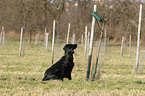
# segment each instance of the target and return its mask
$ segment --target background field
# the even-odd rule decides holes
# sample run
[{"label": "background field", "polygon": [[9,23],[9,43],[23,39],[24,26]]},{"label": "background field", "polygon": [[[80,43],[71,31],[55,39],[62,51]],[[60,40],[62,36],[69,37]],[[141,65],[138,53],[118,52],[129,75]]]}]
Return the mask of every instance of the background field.
[{"label": "background field", "polygon": [[[145,3],[138,0],[0,0],[0,28],[2,28],[2,31],[0,31],[0,96],[145,96],[145,68],[144,64],[145,56],[145,31]],[[81,45],[82,36],[83,34],[83,41],[87,35],[85,35],[85,31],[88,32],[88,38],[91,31],[93,6],[97,4],[97,13],[102,19],[106,21],[105,27],[106,31],[106,37],[108,40],[106,54],[104,51],[103,41],[102,43],[97,73],[96,77],[100,75],[100,79],[95,78],[95,81],[86,81],[86,75],[88,60],[88,50],[86,56],[84,50],[84,45]],[[56,41],[54,52],[54,63],[64,54],[62,49],[65,44],[68,31],[68,24],[70,24],[70,35],[69,42],[71,42],[72,37],[76,35],[75,39],[79,47],[75,50],[74,59],[75,66],[72,72],[72,80],[65,79],[63,82],[58,80],[51,80],[46,82],[42,82],[42,80],[45,70],[52,65],[52,58],[51,41],[53,32],[55,32]],[[138,21],[140,6],[141,3],[143,5],[142,14],[141,42],[139,66],[142,69],[139,74],[132,74],[134,67],[136,55],[136,46],[138,25]],[[102,23],[96,22],[94,33],[94,44],[92,60],[92,65],[95,65],[96,61],[98,43],[96,42],[100,36],[103,25]],[[23,36],[25,48],[24,52],[24,56],[19,57],[20,35],[20,29],[24,27],[24,32]],[[124,52],[122,56],[120,54],[121,50],[121,46],[122,36],[126,39],[124,40],[126,47],[123,48]],[[45,46],[46,34],[49,33],[49,36],[47,35],[49,42],[49,48],[46,50]],[[132,43],[131,55],[129,55],[129,50],[128,43],[130,39],[130,35]],[[39,34],[38,41],[39,39],[38,46],[35,46],[35,38],[36,34]],[[56,25],[55,30],[53,28],[53,20],[56,20]],[[86,26],[88,30],[85,30]]]},{"label": "background field", "polygon": [[[72,72],[72,80],[70,81],[66,79],[63,80],[65,81],[51,80],[46,82],[42,82],[43,75],[46,69],[51,66],[51,46],[48,51],[42,46],[44,44],[40,43],[36,48],[32,43],[31,45],[26,42],[25,49],[25,54],[23,57],[19,57],[19,39],[9,38],[8,38],[4,49],[2,45],[0,45],[0,95],[3,96],[9,95],[18,96],[101,96],[99,95],[106,96],[141,96],[145,95],[145,68],[143,68],[142,73],[143,74],[132,74],[135,57],[135,52],[137,51],[133,51],[131,59],[129,56],[128,51],[122,56],[120,56],[120,43],[108,43],[106,59],[104,60],[104,64],[100,80],[90,81],[86,81],[87,59],[84,55],[84,47],[80,44],[78,44],[78,47],[75,52],[74,57],[75,66]],[[63,49],[63,44],[61,43],[56,45],[55,50],[55,61],[59,59],[63,54],[62,47]],[[93,59],[92,63],[95,63],[95,53],[97,48],[95,45],[93,53]],[[144,49],[145,47],[142,46],[141,49]],[[135,46],[133,50],[137,50],[135,48]]]}]

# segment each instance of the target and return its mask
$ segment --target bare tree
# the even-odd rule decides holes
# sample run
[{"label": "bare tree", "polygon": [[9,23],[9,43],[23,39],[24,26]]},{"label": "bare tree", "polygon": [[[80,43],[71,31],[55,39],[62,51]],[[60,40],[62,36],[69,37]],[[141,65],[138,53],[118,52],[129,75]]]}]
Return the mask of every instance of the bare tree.
[{"label": "bare tree", "polygon": [[[76,39],[80,37],[77,37],[84,33],[84,26],[88,26],[88,29],[90,29],[91,23],[92,5],[93,7],[94,3],[98,5],[97,12],[101,18],[105,19],[107,18],[106,24],[108,37],[111,39],[109,40],[117,41],[121,40],[121,35],[129,36],[131,33],[132,37],[132,41],[136,39],[136,35],[138,18],[139,2],[133,1],[135,2],[130,2],[130,0],[124,0],[126,1],[119,0],[115,1],[117,0],[107,2],[102,0],[102,3],[96,1],[88,0],[83,0],[85,1],[79,0],[70,1],[62,0],[50,0],[0,0],[0,25],[6,26],[6,29],[9,31],[13,30],[17,33],[19,32],[20,34],[20,28],[24,26],[25,32],[25,36],[29,36],[29,40],[31,43],[32,36],[36,33],[44,32],[44,28],[47,27],[50,37],[52,33],[52,22],[55,18],[56,22],[56,36],[63,39],[66,38],[67,27],[68,23],[71,23],[71,30],[70,35],[74,34],[75,33],[76,35]],[[95,39],[99,37],[101,24],[96,24],[95,35]],[[142,26],[144,26],[145,21],[144,17],[143,18]],[[142,33],[142,40],[144,40],[144,33]],[[145,31],[145,26],[141,29]],[[66,6],[66,1],[69,5],[70,6]],[[145,7],[143,7],[143,10],[145,10]]]}]

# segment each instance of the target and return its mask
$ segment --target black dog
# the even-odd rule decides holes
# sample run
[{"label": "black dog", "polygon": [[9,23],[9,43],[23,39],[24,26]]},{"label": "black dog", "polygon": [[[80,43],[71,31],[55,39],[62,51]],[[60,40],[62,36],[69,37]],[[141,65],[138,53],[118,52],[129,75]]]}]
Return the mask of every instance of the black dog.
[{"label": "black dog", "polygon": [[74,50],[75,49],[77,48],[77,44],[66,44],[63,49],[65,51],[65,55],[57,62],[45,71],[44,78],[41,80],[44,81],[52,79],[58,79],[63,81],[63,78],[69,78],[67,79],[71,80],[71,72],[74,66],[73,58]]}]

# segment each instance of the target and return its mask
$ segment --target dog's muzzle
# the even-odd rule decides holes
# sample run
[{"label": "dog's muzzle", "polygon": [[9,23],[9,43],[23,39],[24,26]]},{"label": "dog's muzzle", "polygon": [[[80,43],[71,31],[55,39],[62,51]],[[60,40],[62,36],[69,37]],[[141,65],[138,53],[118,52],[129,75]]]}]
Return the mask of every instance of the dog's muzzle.
[{"label": "dog's muzzle", "polygon": [[69,54],[70,55],[74,54],[74,51],[70,51]]}]

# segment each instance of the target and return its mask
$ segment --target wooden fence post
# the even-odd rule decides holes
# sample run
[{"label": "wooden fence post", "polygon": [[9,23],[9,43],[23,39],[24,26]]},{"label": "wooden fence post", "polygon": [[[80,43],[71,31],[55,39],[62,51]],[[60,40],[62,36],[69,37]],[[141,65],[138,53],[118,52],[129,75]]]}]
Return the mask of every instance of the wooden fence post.
[{"label": "wooden fence post", "polygon": [[44,46],[47,50],[46,45],[46,41],[47,35],[46,37],[47,32],[47,28],[45,26],[45,38],[44,42]]},{"label": "wooden fence post", "polygon": [[20,56],[22,56],[22,48],[23,44],[22,46],[23,38],[23,28],[21,28],[21,31],[20,42],[19,55]]},{"label": "wooden fence post", "polygon": [[1,31],[0,38],[0,44],[2,44],[2,33]]},{"label": "wooden fence post", "polygon": [[45,26],[45,35],[47,32],[47,28]]},{"label": "wooden fence post", "polygon": [[48,43],[49,37],[49,33],[46,33],[46,39],[45,44],[46,42],[45,46],[46,44],[46,50],[48,50]]},{"label": "wooden fence post", "polygon": [[130,34],[129,41],[129,55],[131,59],[131,36]]},{"label": "wooden fence post", "polygon": [[72,44],[75,44],[75,34],[73,34]]},{"label": "wooden fence post", "polygon": [[104,52],[106,52],[106,34],[107,36],[106,32],[106,28],[104,31]]},{"label": "wooden fence post", "polygon": [[67,44],[69,43],[69,38],[70,28],[70,24],[69,22],[68,28],[67,39],[66,45]]},{"label": "wooden fence post", "polygon": [[87,26],[85,26],[85,57],[86,57],[87,45]]},{"label": "wooden fence post", "polygon": [[23,38],[22,47],[22,56],[24,56],[25,44],[25,40]]},{"label": "wooden fence post", "polygon": [[2,38],[3,48],[5,45],[5,33],[3,25],[2,27]]},{"label": "wooden fence post", "polygon": [[5,32],[3,32],[3,48],[5,45]]},{"label": "wooden fence post", "polygon": [[1,39],[2,35],[0,33],[0,45],[1,43],[2,40]]},{"label": "wooden fence post", "polygon": [[81,45],[83,45],[83,35],[82,33]]},{"label": "wooden fence post", "polygon": [[[89,51],[88,62],[87,72],[86,79],[88,81],[90,74],[91,61],[92,57],[93,47],[94,33],[95,25],[95,19],[96,18],[92,17],[92,23],[91,32],[90,45]],[[96,4],[95,6],[94,4],[94,10],[92,11],[96,12],[97,8]]]},{"label": "wooden fence post", "polygon": [[90,32],[88,32],[87,44],[87,54],[89,52],[89,48],[90,40]]},{"label": "wooden fence post", "polygon": [[125,37],[124,39],[123,43],[124,41],[123,45],[124,49],[123,48],[124,52],[127,52],[125,41]]},{"label": "wooden fence post", "polygon": [[[91,81],[93,81],[95,77],[97,71],[99,58],[100,51],[102,39],[103,38],[103,34],[105,25],[105,23],[103,23],[102,29],[99,41],[97,53],[96,64],[94,69],[94,73],[92,75]],[[100,71],[97,75],[97,79],[99,79],[101,74],[101,73]],[[103,66],[103,65],[102,64],[102,66]]]},{"label": "wooden fence post", "polygon": [[55,37],[55,19],[53,22],[53,32],[52,45],[52,63],[53,65],[54,57],[54,49]]},{"label": "wooden fence post", "polygon": [[136,63],[134,67],[134,72],[132,73],[138,73],[139,63],[139,59],[140,45],[140,40],[141,30],[141,26],[142,12],[142,4],[140,4],[140,9],[139,16],[139,20],[138,31],[138,35],[137,44],[137,48],[136,59]]},{"label": "wooden fence post", "polygon": [[35,42],[35,46],[39,45],[38,44],[39,32],[37,35],[36,33]]},{"label": "wooden fence post", "polygon": [[123,50],[124,40],[124,36],[122,36],[122,42],[121,47],[121,51],[120,55],[122,56],[123,54]]}]

